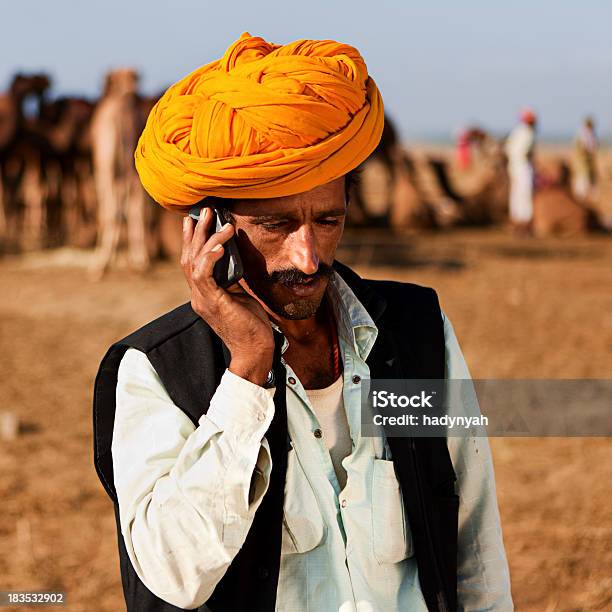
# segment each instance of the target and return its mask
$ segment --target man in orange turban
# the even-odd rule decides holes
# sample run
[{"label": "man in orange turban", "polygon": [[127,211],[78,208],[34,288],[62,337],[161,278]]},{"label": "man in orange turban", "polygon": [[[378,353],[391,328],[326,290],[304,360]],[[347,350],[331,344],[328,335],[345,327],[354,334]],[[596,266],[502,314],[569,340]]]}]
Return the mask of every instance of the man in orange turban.
[{"label": "man in orange turban", "polygon": [[[382,610],[445,611],[464,609],[511,610],[510,587],[495,495],[492,464],[486,437],[393,437],[382,427],[363,429],[362,387],[367,379],[437,379],[470,377],[451,325],[442,313],[434,290],[412,284],[364,279],[335,259],[346,212],[346,176],[375,149],[383,128],[383,108],[379,93],[357,49],[337,42],[304,40],[281,46],[245,34],[217,61],[200,68],[171,87],[152,110],[136,151],[136,164],[144,186],[160,205],[182,213],[201,201],[224,205],[231,221],[215,233],[209,207],[196,222],[185,216],[181,263],[192,299],[112,345],[100,366],[94,395],[95,465],[114,506],[127,612],[193,610],[218,612],[311,610],[330,611]],[[227,289],[217,284],[212,271],[224,253],[233,237],[244,265],[244,277]],[[454,482],[464,494],[460,505]]]}]

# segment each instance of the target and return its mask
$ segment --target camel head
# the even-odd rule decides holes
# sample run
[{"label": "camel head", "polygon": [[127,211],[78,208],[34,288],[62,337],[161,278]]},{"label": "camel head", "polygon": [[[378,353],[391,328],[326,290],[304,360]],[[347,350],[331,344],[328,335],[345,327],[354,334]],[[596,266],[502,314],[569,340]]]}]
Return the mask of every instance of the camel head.
[{"label": "camel head", "polygon": [[139,83],[140,78],[138,73],[135,69],[126,67],[113,70],[107,73],[105,79],[104,92],[104,96],[137,95]]},{"label": "camel head", "polygon": [[33,95],[41,97],[49,87],[51,83],[49,76],[43,73],[33,74],[29,75],[18,73],[14,77],[10,87],[11,95],[15,98],[22,100],[29,95]]},{"label": "camel head", "polygon": [[536,184],[539,189],[558,189],[565,190],[569,192],[571,188],[571,170],[569,165],[565,159],[561,158],[554,159],[540,162],[536,176]]}]

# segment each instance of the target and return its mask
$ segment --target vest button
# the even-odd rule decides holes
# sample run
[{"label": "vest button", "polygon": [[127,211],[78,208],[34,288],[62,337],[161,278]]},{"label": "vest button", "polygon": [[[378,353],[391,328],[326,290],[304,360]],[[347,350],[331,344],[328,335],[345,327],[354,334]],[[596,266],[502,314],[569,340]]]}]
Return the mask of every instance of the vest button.
[{"label": "vest button", "polygon": [[288,376],[288,382],[293,385],[296,383],[296,379],[294,377],[290,376],[289,378]]},{"label": "vest button", "polygon": [[318,429],[315,429],[313,433],[316,438],[321,438],[323,434],[322,435],[322,430],[317,428]]},{"label": "vest button", "polygon": [[354,375],[352,378],[352,382],[355,384],[357,384],[361,381],[361,377],[358,375]]},{"label": "vest button", "polygon": [[259,579],[264,580],[266,580],[269,576],[269,570],[265,567],[259,567],[258,570],[258,575]]}]

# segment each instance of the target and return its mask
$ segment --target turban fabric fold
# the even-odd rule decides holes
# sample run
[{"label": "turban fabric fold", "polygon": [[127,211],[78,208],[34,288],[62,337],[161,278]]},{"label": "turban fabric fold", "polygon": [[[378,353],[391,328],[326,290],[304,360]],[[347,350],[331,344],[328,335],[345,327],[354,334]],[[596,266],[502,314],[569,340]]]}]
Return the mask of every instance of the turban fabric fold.
[{"label": "turban fabric fold", "polygon": [[299,40],[286,45],[275,45],[245,32],[218,60],[200,67],[170,87],[151,110],[135,151],[135,162],[142,184],[154,200],[166,208],[181,213],[207,196],[230,198],[271,198],[301,193],[340,177],[362,163],[376,147],[382,134],[384,116],[382,99],[361,55],[354,47],[329,40]]}]

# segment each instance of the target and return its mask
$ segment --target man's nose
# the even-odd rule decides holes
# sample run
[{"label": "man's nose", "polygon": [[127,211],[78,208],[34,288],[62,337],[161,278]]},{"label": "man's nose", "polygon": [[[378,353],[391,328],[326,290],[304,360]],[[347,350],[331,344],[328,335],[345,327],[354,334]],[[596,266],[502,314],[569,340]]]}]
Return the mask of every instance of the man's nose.
[{"label": "man's nose", "polygon": [[319,260],[317,252],[317,246],[314,232],[311,226],[304,224],[294,234],[290,247],[289,259],[292,265],[305,274],[311,275],[317,272],[319,265]]}]

